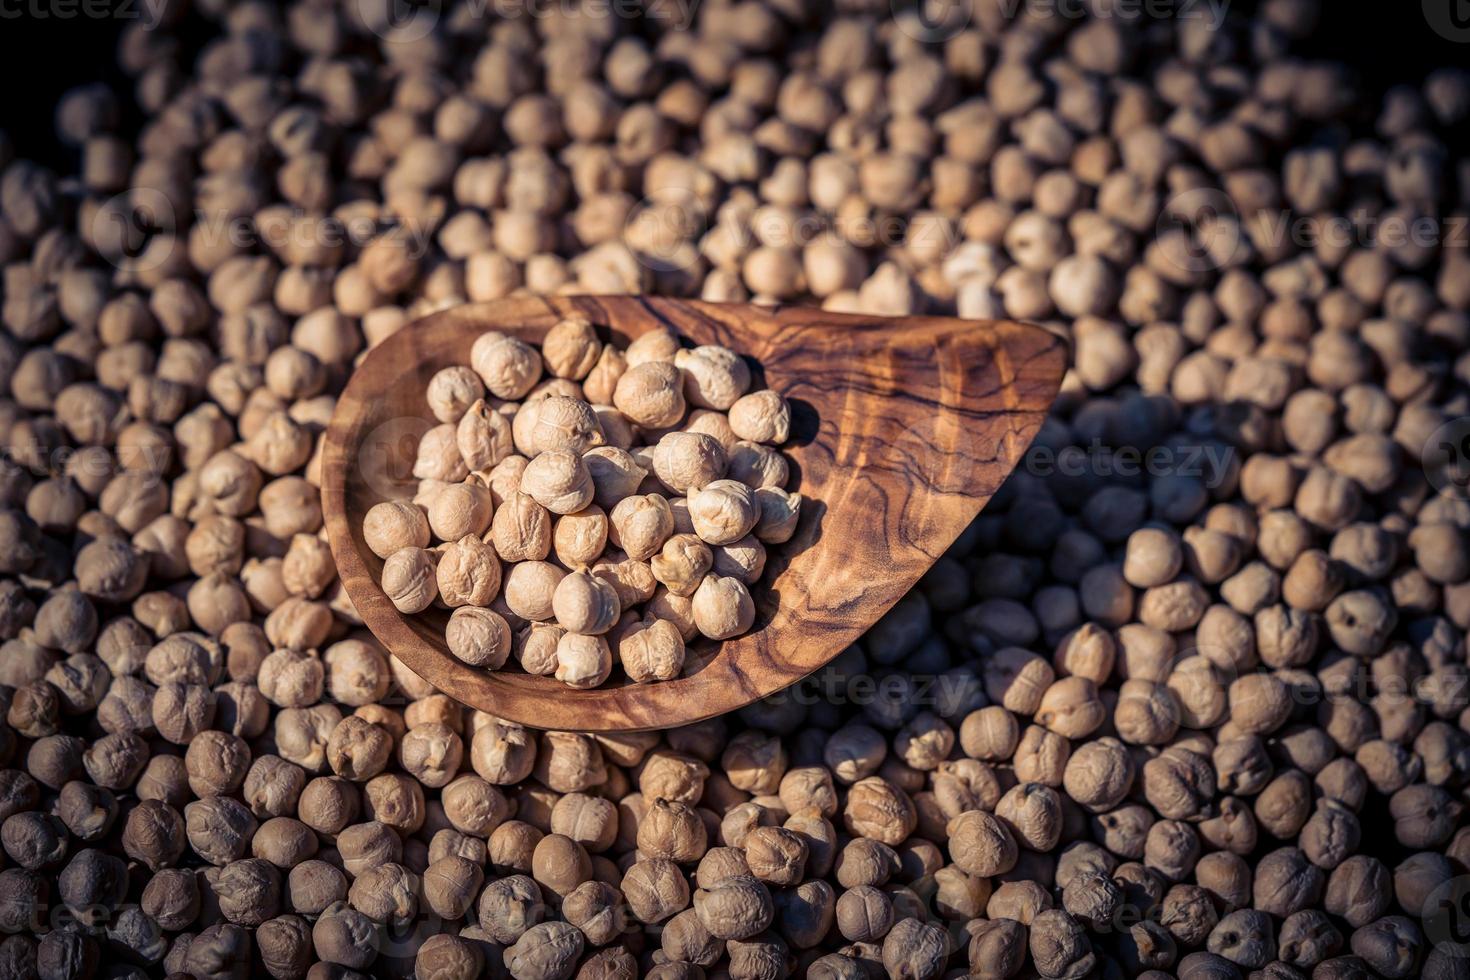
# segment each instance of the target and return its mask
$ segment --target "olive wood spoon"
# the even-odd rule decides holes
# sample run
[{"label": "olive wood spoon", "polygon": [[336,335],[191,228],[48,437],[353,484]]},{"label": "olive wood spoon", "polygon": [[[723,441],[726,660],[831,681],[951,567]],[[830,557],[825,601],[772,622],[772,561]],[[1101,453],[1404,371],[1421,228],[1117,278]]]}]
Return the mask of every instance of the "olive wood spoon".
[{"label": "olive wood spoon", "polygon": [[[838,314],[817,310],[613,296],[510,299],[449,309],[410,324],[369,351],[348,381],[326,433],[322,471],[325,524],[344,590],[363,622],[393,655],[447,695],[500,718],[543,729],[608,732],[676,727],[739,708],[795,683],[839,655],[914,585],[971,522],[1015,466],[1043,423],[1067,363],[1066,344],[1036,325],[929,317],[889,318]],[[764,577],[752,588],[757,616],[751,633],[723,642],[691,642],[684,675],[668,682],[633,684],[615,670],[612,682],[592,690],[575,690],[550,677],[527,675],[512,658],[497,672],[469,667],[450,654],[443,638],[448,611],[434,608],[417,615],[400,614],[377,584],[383,562],[365,546],[361,529],[367,509],[383,500],[412,496],[417,485],[410,475],[419,436],[434,424],[424,395],[430,378],[443,367],[468,364],[472,342],[490,329],[537,343],[557,320],[579,313],[623,345],[653,327],[669,327],[691,344],[722,344],[756,361],[757,377],[790,401],[793,437],[782,449],[793,466],[790,485],[804,497],[800,521],[791,541],[771,547]]]}]

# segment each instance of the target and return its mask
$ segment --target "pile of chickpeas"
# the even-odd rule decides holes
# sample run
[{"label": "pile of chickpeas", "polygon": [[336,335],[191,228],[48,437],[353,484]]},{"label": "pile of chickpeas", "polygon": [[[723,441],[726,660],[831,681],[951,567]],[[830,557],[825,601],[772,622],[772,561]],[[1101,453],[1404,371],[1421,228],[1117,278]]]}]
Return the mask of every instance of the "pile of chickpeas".
[{"label": "pile of chickpeas", "polygon": [[416,615],[437,604],[453,609],[444,631],[449,652],[473,668],[500,669],[512,654],[527,674],[551,676],[579,690],[600,686],[619,668],[634,683],[673,680],[685,669],[686,643],[700,636],[719,642],[749,632],[756,615],[750,590],[766,567],[766,545],[789,541],[800,515],[801,495],[785,490],[791,469],[777,447],[790,436],[790,407],[772,389],[751,390],[751,367],[735,352],[718,344],[686,348],[668,328],[649,330],[623,350],[603,342],[587,319],[572,316],[551,327],[539,348],[496,330],[479,335],[470,352],[471,365],[445,367],[430,378],[425,397],[437,424],[421,436],[411,474],[420,481],[413,498],[379,502],[364,515],[364,542],[384,562],[378,581],[397,610]]},{"label": "pile of chickpeas", "polygon": [[[986,2],[917,14],[786,0],[713,0],[632,20],[616,6],[453,6],[401,19],[384,3],[202,1],[191,12],[218,29],[201,50],[137,24],[119,42],[132,90],[78,89],[57,106],[57,134],[79,163],[57,176],[0,138],[0,851],[0,978],[635,978],[1334,980],[1470,977],[1459,914],[1470,883],[1469,503],[1455,479],[1470,400],[1470,255],[1457,236],[1470,194],[1470,164],[1449,148],[1470,119],[1470,76],[1450,69],[1379,92],[1359,88],[1345,66],[1295,56],[1324,5],[1294,0],[1169,21]],[[335,396],[363,351],[423,313],[509,294],[643,291],[851,310],[1032,318],[1067,334],[1075,354],[1060,400],[1022,466],[914,590],[833,664],[786,693],[687,728],[618,736],[530,730],[456,705],[385,653],[345,601],[322,532],[318,454]],[[126,101],[141,109],[141,129],[121,129]]]}]

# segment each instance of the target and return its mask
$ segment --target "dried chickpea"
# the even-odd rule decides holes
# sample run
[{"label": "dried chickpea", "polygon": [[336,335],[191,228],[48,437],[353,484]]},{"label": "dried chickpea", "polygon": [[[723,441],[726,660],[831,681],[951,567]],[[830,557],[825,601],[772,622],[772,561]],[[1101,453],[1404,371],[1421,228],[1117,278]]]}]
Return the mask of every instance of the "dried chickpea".
[{"label": "dried chickpea", "polygon": [[404,548],[426,548],[430,541],[430,528],[427,516],[421,508],[407,501],[388,501],[375,505],[370,509],[364,521],[363,532],[365,541],[377,557],[386,559]]}]

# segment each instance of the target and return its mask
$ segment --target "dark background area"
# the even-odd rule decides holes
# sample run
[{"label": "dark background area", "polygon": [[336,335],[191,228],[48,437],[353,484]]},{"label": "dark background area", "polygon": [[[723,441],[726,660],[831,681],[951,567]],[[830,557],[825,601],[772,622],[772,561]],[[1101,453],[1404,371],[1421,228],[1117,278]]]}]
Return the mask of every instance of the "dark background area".
[{"label": "dark background area", "polygon": [[[22,154],[70,171],[74,162],[53,137],[52,115],[58,97],[70,87],[90,81],[108,81],[129,92],[125,102],[131,110],[131,82],[116,69],[116,39],[120,31],[143,15],[142,0],[93,0],[99,7],[120,13],[103,19],[84,17],[79,11],[83,0],[0,0],[0,90],[7,94],[0,112],[0,126]],[[1422,3],[1461,3],[1465,0],[1325,0],[1319,26],[1302,53],[1345,62],[1375,91],[1394,83],[1418,83],[1432,69],[1447,66],[1470,66],[1470,43],[1454,43],[1429,28]],[[179,33],[196,44],[210,33],[208,28],[192,16],[181,22]],[[1252,0],[1229,0],[1233,12],[1254,7]],[[56,16],[56,9],[78,11],[71,17]]]}]

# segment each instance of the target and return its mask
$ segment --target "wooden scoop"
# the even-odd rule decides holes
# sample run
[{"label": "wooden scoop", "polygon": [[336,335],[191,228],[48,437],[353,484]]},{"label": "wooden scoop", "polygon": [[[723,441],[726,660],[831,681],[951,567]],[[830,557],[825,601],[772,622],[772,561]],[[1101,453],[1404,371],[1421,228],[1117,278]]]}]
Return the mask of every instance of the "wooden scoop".
[{"label": "wooden scoop", "polygon": [[[326,435],[321,481],[326,527],[344,589],[364,623],[395,656],[442,691],[464,703],[509,721],[546,729],[609,732],[681,726],[741,707],[794,683],[840,654],[912,587],[969,524],[1012,470],[1037,432],[1056,393],[1068,358],[1064,341],[1033,325],[926,317],[890,318],[844,315],[804,308],[774,308],[619,296],[515,299],[463,306],[428,316],[394,334],[368,353],[345,387]],[[722,643],[693,642],[682,678],[638,685],[620,677],[595,690],[573,690],[553,678],[528,675],[511,658],[499,672],[469,667],[450,654],[443,637],[448,612],[437,608],[412,616],[398,612],[377,583],[383,562],[365,546],[361,528],[368,509],[382,500],[412,496],[417,485],[410,475],[419,436],[434,424],[424,395],[430,378],[443,367],[468,364],[472,341],[493,329],[537,343],[555,322],[577,313],[621,343],[663,325],[695,344],[721,344],[755,359],[765,384],[790,400],[793,438],[783,448],[793,466],[790,486],[803,496],[802,515],[792,541],[772,547],[764,578],[752,588],[758,614],[751,633]]]}]

